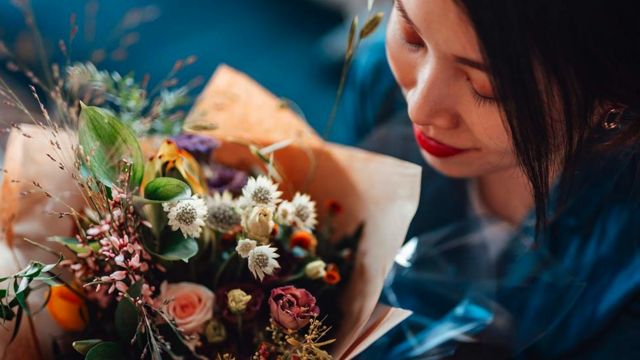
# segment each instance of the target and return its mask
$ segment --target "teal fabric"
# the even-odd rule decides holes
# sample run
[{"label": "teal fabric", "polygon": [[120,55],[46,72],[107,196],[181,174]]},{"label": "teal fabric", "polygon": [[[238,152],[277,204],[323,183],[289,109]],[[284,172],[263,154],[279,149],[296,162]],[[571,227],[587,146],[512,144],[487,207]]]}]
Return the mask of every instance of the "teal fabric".
[{"label": "teal fabric", "polygon": [[498,220],[475,215],[470,211],[467,184],[443,177],[432,170],[421,160],[416,146],[412,143],[409,122],[401,102],[393,110],[385,105],[394,91],[392,79],[383,51],[383,40],[379,40],[357,64],[350,88],[353,106],[367,106],[350,110],[355,115],[351,120],[353,136],[365,136],[364,147],[408,159],[424,166],[423,195],[418,213],[413,223],[411,236],[416,235],[403,249],[385,287],[381,301],[413,310],[413,315],[363,354],[362,359],[496,359],[507,358],[530,359],[640,359],[640,208],[638,169],[640,165],[637,147],[586,159],[578,168],[577,181],[572,185],[569,200],[561,206],[557,201],[558,188],[553,189],[549,203],[550,227],[538,240],[533,239],[535,216],[531,213],[519,229],[507,228]]}]

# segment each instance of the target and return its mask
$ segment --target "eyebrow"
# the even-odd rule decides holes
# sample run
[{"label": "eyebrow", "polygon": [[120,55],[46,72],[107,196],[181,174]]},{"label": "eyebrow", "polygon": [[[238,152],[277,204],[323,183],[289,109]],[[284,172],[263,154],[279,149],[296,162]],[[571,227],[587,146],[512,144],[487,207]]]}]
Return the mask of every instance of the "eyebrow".
[{"label": "eyebrow", "polygon": [[401,0],[394,0],[395,4],[398,11],[405,21],[413,28],[417,31],[418,31],[417,27],[410,17],[409,16],[403,3]]},{"label": "eyebrow", "polygon": [[[460,56],[454,56],[455,61],[461,65],[466,66],[485,72],[489,72],[488,66],[480,61],[474,60]],[[402,17],[416,32],[420,33],[419,30],[413,21],[409,16],[403,3],[402,0],[395,0],[394,2],[398,11]]]},{"label": "eyebrow", "polygon": [[485,64],[481,62],[463,57],[459,56],[454,56],[455,61],[460,64],[464,66],[466,66],[485,72],[489,72],[488,66]]}]

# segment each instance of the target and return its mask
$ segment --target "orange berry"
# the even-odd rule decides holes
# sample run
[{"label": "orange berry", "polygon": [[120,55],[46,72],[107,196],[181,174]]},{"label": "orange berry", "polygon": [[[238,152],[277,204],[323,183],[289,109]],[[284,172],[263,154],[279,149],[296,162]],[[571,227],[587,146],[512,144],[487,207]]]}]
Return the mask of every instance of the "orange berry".
[{"label": "orange berry", "polygon": [[88,312],[87,307],[83,299],[64,285],[61,284],[50,287],[51,293],[47,305],[47,309],[51,316],[65,331],[74,332],[82,331],[86,327],[88,318]]}]

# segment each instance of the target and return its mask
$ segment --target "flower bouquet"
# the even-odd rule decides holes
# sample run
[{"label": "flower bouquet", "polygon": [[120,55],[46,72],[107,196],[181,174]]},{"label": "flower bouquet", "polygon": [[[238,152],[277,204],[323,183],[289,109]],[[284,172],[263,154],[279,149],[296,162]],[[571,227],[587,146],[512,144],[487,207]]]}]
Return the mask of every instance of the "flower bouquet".
[{"label": "flower bouquet", "polygon": [[218,69],[185,120],[184,133],[170,138],[140,137],[110,109],[79,104],[76,130],[62,129],[53,124],[14,125],[8,144],[1,203],[5,238],[1,245],[0,315],[7,330],[0,338],[5,358],[19,351],[27,357],[83,356],[89,359],[128,358],[316,359],[351,358],[406,315],[404,311],[375,307],[385,277],[417,206],[420,168],[394,159],[324,142],[282,101],[239,72],[223,65]]}]

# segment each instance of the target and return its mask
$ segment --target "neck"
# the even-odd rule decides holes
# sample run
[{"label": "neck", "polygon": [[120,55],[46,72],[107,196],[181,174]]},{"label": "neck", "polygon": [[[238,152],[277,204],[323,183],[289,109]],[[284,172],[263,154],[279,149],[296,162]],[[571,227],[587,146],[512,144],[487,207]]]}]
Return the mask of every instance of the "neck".
[{"label": "neck", "polygon": [[519,167],[509,169],[483,176],[478,179],[478,186],[480,198],[483,204],[493,215],[506,221],[515,226],[520,225],[532,208],[534,204],[533,196],[528,179]]}]

